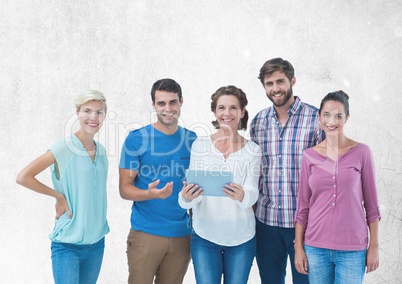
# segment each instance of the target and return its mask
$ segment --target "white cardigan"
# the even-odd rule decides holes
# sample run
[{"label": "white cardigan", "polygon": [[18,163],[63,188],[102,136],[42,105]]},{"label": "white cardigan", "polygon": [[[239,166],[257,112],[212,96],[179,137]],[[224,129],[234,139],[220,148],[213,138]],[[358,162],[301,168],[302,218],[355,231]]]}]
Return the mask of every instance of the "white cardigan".
[{"label": "white cardigan", "polygon": [[255,218],[252,207],[256,202],[259,194],[258,185],[262,152],[259,146],[252,141],[248,141],[244,147],[238,151],[231,154],[225,159],[222,153],[214,146],[210,137],[199,137],[193,144],[191,150],[191,156],[189,169],[194,170],[228,170],[233,172],[234,176],[234,182],[243,186],[244,192],[244,198],[242,202],[236,201],[228,197],[200,196],[190,202],[186,201],[180,191],[178,200],[181,207],[185,209],[192,209],[192,223],[194,231],[201,237],[216,244],[227,246],[235,246],[246,242],[253,238],[255,234]]}]

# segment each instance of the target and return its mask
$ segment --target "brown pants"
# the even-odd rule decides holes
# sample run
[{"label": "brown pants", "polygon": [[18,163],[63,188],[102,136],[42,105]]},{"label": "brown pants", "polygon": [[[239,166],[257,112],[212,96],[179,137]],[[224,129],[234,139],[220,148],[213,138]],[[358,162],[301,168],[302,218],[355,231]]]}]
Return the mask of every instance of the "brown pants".
[{"label": "brown pants", "polygon": [[128,284],[152,284],[155,277],[155,284],[178,284],[182,283],[190,261],[190,236],[173,238],[161,237],[130,229],[127,241],[127,254],[129,273]]}]

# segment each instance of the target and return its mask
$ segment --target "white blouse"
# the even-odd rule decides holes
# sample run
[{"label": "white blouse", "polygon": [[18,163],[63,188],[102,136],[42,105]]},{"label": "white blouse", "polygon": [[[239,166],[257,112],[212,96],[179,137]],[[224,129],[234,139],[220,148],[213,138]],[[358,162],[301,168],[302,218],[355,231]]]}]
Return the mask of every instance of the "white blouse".
[{"label": "white blouse", "polygon": [[205,196],[201,196],[189,202],[179,193],[179,203],[182,208],[187,209],[192,208],[192,223],[194,231],[201,237],[216,244],[227,246],[235,246],[246,242],[253,238],[255,234],[255,217],[252,207],[256,202],[259,194],[258,185],[262,153],[260,147],[252,141],[248,141],[244,147],[236,152],[232,153],[225,159],[222,153],[214,146],[210,137],[200,137],[192,144],[189,170],[195,170],[232,171],[234,175],[234,182],[243,186],[244,194],[244,198],[242,202],[236,201],[228,197]]}]

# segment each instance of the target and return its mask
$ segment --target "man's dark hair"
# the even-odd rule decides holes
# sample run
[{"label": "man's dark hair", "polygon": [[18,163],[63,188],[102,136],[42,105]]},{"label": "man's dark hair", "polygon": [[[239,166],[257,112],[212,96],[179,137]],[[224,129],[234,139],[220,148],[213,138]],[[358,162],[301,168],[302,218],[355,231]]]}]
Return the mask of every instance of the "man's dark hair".
[{"label": "man's dark hair", "polygon": [[181,101],[182,97],[182,91],[180,86],[177,82],[172,79],[167,78],[165,79],[161,79],[155,82],[152,87],[151,92],[151,94],[152,102],[155,103],[155,91],[158,90],[165,91],[173,93],[177,93],[179,98],[179,101]]},{"label": "man's dark hair", "polygon": [[262,84],[264,84],[264,80],[265,76],[270,75],[276,71],[278,71],[285,74],[287,78],[291,81],[294,77],[294,69],[291,63],[281,58],[276,58],[266,61],[264,64],[260,69],[259,78]]}]

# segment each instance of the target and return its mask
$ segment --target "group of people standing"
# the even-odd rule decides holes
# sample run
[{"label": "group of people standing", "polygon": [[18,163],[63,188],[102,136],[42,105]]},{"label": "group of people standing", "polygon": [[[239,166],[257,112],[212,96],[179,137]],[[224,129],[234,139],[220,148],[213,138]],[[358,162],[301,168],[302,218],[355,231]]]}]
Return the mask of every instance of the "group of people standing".
[{"label": "group of people standing", "polygon": [[[378,245],[378,225],[380,218],[372,155],[368,146],[346,137],[343,128],[349,117],[348,95],[339,90],[324,96],[319,109],[301,101],[300,97],[292,95],[296,81],[293,65],[279,57],[266,61],[260,70],[259,78],[268,98],[274,104],[259,112],[250,123],[250,141],[242,136],[238,130],[246,130],[248,122],[247,98],[242,89],[232,85],[220,87],[211,95],[211,109],[216,119],[212,122],[217,131],[208,137],[199,137],[192,131],[178,125],[183,99],[180,85],[172,79],[162,79],[155,82],[151,90],[152,104],[158,119],[153,123],[130,132],[122,147],[119,168],[119,187],[121,198],[132,201],[131,226],[127,239],[128,283],[143,284],[173,284],[182,283],[191,258],[197,283],[214,284],[222,283],[233,284],[247,283],[255,256],[262,283],[285,283],[287,260],[290,256],[293,283],[362,283],[365,272],[375,271],[379,267]],[[106,215],[106,187],[108,164],[105,148],[93,139],[106,117],[106,98],[99,91],[89,90],[76,99],[76,112],[81,126],[78,131],[56,143],[19,173],[16,181],[27,188],[56,198],[56,218],[51,240],[53,274],[55,283],[96,283],[100,271],[104,249],[104,237],[109,231]],[[233,172],[233,181],[219,188],[223,196],[204,195],[203,188],[197,184],[185,181],[186,170],[213,170]],[[50,166],[54,188],[41,183],[35,176]]]}]

